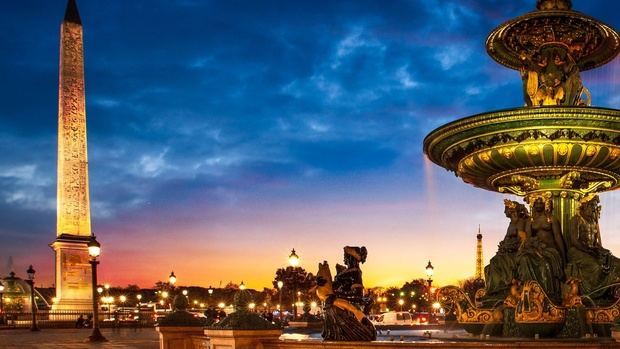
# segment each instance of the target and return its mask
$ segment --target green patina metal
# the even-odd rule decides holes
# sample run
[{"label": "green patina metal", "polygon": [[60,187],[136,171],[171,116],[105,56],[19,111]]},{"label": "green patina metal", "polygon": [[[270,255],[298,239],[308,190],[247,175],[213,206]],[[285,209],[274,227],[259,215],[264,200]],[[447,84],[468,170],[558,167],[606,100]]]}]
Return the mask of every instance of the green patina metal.
[{"label": "green patina metal", "polygon": [[174,299],[173,303],[174,311],[159,321],[156,326],[163,327],[203,327],[205,324],[205,322],[191,313],[186,310],[189,306],[189,302],[185,296],[181,295],[177,295]]},{"label": "green patina metal", "polygon": [[524,107],[483,113],[453,121],[434,130],[424,139],[424,151],[430,160],[455,174],[465,182],[486,190],[523,196],[529,206],[505,199],[505,212],[510,221],[506,236],[485,270],[486,284],[478,304],[474,304],[452,288],[443,288],[443,294],[457,306],[458,320],[477,334],[485,328],[494,333],[503,322],[503,334],[510,336],[552,336],[557,334],[574,337],[593,332],[609,336],[608,327],[620,318],[620,300],[614,283],[620,279],[620,260],[602,246],[598,222],[601,210],[597,194],[620,188],[620,110],[590,107],[591,94],[581,81],[580,71],[595,68],[612,60],[620,51],[620,36],[613,28],[573,10],[570,0],[537,0],[537,10],[502,24],[488,36],[486,45],[489,55],[499,63],[520,72],[523,85]]},{"label": "green patina metal", "polygon": [[271,330],[281,328],[274,324],[273,324],[254,312],[250,311],[249,304],[252,303],[252,294],[247,290],[239,290],[235,295],[233,299],[234,312],[228,315],[221,321],[211,326],[207,327],[208,329],[229,330]]}]

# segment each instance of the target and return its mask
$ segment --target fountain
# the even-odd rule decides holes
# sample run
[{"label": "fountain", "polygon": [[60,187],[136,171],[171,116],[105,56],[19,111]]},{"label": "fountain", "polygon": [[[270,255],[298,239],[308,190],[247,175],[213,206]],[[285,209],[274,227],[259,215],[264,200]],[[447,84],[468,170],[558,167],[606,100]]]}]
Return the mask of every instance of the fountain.
[{"label": "fountain", "polygon": [[523,82],[524,107],[479,114],[454,121],[431,132],[424,140],[424,153],[436,164],[454,173],[465,182],[487,190],[521,196],[529,206],[505,199],[505,212],[510,221],[506,237],[500,244],[498,252],[485,269],[486,285],[473,300],[455,286],[440,289],[441,298],[455,305],[458,320],[471,333],[519,337],[550,336],[580,337],[589,333],[608,336],[611,325],[620,318],[620,296],[616,294],[620,273],[620,260],[602,247],[598,220],[601,210],[597,194],[620,188],[620,110],[592,107],[590,92],[582,84],[580,72],[601,66],[612,60],[620,51],[620,37],[614,29],[592,18],[573,10],[570,0],[537,0],[536,10],[502,24],[491,32],[486,41],[487,52],[498,63],[519,71]]}]

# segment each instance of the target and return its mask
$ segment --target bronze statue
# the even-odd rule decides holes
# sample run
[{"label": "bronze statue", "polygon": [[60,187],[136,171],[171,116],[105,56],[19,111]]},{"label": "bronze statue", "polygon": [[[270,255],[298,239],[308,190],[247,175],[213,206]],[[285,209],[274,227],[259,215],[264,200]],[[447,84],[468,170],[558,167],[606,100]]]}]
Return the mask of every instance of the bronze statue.
[{"label": "bronze statue", "polygon": [[510,221],[505,238],[499,243],[497,252],[485,269],[486,293],[485,298],[495,301],[503,300],[509,293],[513,280],[516,276],[516,256],[520,243],[520,239],[525,238],[525,231],[526,221],[529,215],[525,206],[515,201],[508,200],[504,200],[505,209],[504,212],[506,216]]},{"label": "bronze statue", "polygon": [[370,298],[364,297],[363,292],[362,274],[358,264],[365,262],[367,254],[366,247],[355,247],[345,246],[344,251],[344,262],[346,266],[336,265],[337,273],[332,283],[331,273],[327,262],[320,263],[316,278],[316,291],[317,295],[324,305],[324,325],[322,336],[324,340],[339,341],[371,341],[376,339],[376,331],[373,325],[366,316],[372,302]]},{"label": "bronze statue", "polygon": [[517,253],[517,279],[523,282],[531,280],[537,281],[548,296],[553,300],[561,301],[561,285],[564,279],[564,267],[566,259],[565,246],[559,221],[553,215],[553,204],[550,196],[543,196],[530,197],[530,203],[532,204],[531,217],[527,220],[525,229],[526,237],[522,242]]},{"label": "bronze statue", "polygon": [[[564,45],[555,43],[542,45],[539,51],[528,52],[522,51],[519,56],[522,63],[521,74],[524,86],[524,96],[527,106],[548,106],[561,105],[570,106],[589,105],[589,91],[582,85],[579,68],[569,52],[569,48]],[[582,94],[586,94],[586,101],[582,99]]]},{"label": "bronze statue", "polygon": [[536,5],[538,10],[570,10],[572,6],[572,2],[569,0],[537,0],[537,5]]},{"label": "bronze statue", "polygon": [[589,294],[590,298],[599,298],[605,295],[610,290],[604,287],[620,280],[620,259],[613,256],[609,250],[603,249],[598,221],[600,213],[599,196],[592,196],[582,199],[579,211],[571,220],[571,233],[568,254],[570,262],[566,273],[582,281],[582,286],[585,294]]}]

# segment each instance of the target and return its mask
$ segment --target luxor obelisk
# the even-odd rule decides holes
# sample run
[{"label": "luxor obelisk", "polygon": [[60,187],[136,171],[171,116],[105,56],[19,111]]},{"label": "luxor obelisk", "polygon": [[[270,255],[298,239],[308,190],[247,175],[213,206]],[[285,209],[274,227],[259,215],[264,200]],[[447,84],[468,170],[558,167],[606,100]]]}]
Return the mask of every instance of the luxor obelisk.
[{"label": "luxor obelisk", "polygon": [[91,273],[87,244],[91,237],[86,126],[83,47],[83,33],[81,21],[75,0],[69,0],[61,27],[60,44],[58,124],[57,191],[57,236],[55,241],[50,245],[55,252],[56,303],[52,307],[58,310],[92,309],[92,286],[90,280]]}]

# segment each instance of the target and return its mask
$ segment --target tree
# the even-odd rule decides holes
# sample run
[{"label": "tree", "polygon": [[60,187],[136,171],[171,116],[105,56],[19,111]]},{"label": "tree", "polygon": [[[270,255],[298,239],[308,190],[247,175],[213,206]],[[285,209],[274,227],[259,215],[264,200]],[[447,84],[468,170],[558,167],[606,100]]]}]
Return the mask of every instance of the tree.
[{"label": "tree", "polygon": [[475,301],[475,295],[478,290],[482,288],[485,288],[485,284],[484,280],[480,279],[476,279],[475,277],[471,277],[466,279],[458,281],[459,287],[467,294],[470,299],[470,300]]},{"label": "tree", "polygon": [[[273,283],[274,288],[278,289],[278,281],[283,281],[282,296],[282,304],[292,304],[297,302],[296,293],[300,291],[303,296],[302,300],[307,298],[307,291],[314,285],[315,279],[314,275],[306,271],[301,267],[295,267],[289,266],[285,268],[280,268],[276,270],[276,274]],[[297,315],[297,308],[296,305],[293,309],[295,318]]]},{"label": "tree", "polygon": [[159,290],[163,290],[171,288],[169,282],[157,281],[155,284],[155,289]]},{"label": "tree", "polygon": [[239,290],[240,286],[238,284],[234,283],[231,281],[229,281],[224,288],[228,290]]},{"label": "tree", "polygon": [[416,279],[405,283],[402,287],[400,291],[404,294],[404,296],[411,300],[412,304],[415,304],[417,310],[421,310],[423,308],[429,308],[431,304],[429,297],[429,293],[428,284],[426,280],[422,279]]},{"label": "tree", "polygon": [[138,285],[134,284],[128,284],[128,286],[126,288],[127,291],[132,292],[138,292],[140,291],[140,287]]}]

